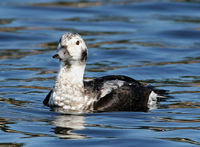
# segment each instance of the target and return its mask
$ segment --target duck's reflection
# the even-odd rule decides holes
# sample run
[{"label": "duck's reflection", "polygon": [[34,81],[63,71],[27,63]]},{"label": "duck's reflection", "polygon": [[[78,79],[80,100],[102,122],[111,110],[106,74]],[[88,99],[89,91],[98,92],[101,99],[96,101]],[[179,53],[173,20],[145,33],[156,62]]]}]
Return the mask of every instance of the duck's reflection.
[{"label": "duck's reflection", "polygon": [[54,115],[54,119],[51,124],[57,126],[54,129],[56,137],[57,136],[61,138],[70,139],[83,139],[90,138],[85,135],[76,133],[73,131],[78,130],[85,130],[85,115],[81,114],[77,115],[73,114],[61,114],[63,115],[55,116]]}]

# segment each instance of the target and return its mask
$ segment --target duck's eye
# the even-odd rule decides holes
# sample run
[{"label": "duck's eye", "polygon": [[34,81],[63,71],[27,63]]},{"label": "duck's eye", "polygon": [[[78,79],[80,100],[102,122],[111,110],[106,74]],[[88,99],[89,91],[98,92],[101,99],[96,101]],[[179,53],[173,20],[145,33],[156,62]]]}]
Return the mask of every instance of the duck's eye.
[{"label": "duck's eye", "polygon": [[79,45],[81,43],[78,41],[77,40],[76,45]]}]

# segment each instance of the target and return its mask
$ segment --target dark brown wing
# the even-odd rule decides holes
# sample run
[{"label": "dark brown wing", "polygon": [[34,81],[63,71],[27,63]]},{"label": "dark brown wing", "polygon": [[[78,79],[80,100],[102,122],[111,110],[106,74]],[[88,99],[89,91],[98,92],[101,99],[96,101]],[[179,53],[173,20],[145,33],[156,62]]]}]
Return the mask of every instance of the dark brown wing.
[{"label": "dark brown wing", "polygon": [[51,89],[48,94],[44,100],[43,103],[45,105],[47,105],[49,101],[52,91]]},{"label": "dark brown wing", "polygon": [[[94,93],[98,94],[97,96],[97,100],[94,104],[94,110],[103,111],[147,111],[148,109],[147,104],[150,92],[150,90],[144,86],[144,85],[137,81],[129,77],[118,75],[113,76],[111,75],[112,76],[107,76],[95,79],[91,81],[87,82],[85,82],[85,87],[91,87],[87,89],[90,89]],[[101,93],[101,91],[104,86],[105,83],[110,81],[122,81],[125,83],[124,84],[114,89],[106,94],[103,94],[103,98]]]},{"label": "dark brown wing", "polygon": [[94,109],[100,111],[147,111],[148,109],[147,104],[149,96],[149,91],[145,87],[141,87],[141,85],[136,84],[130,85],[126,84],[122,86],[112,91],[112,92],[101,98],[94,104]]}]

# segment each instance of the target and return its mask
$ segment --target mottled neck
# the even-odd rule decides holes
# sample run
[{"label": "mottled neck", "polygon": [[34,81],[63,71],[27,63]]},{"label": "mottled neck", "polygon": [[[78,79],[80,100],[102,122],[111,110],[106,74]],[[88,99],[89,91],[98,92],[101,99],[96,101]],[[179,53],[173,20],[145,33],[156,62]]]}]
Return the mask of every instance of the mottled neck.
[{"label": "mottled neck", "polygon": [[75,62],[71,65],[66,65],[65,63],[61,62],[60,65],[60,69],[58,74],[66,74],[64,75],[68,77],[73,79],[70,80],[73,80],[69,83],[82,83],[83,85],[83,79],[85,68],[86,65],[82,63],[83,64],[81,64],[77,62]]},{"label": "mottled neck", "polygon": [[77,63],[75,62],[71,65],[66,64],[62,62],[60,62],[60,67],[58,75],[56,81],[60,81],[61,82],[63,86],[72,87],[78,87],[76,86],[83,88],[84,88],[83,81],[84,72],[85,68],[85,64],[81,64],[77,62]]},{"label": "mottled neck", "polygon": [[70,66],[65,64],[66,63],[61,62],[60,65],[60,69],[56,79],[54,87],[52,101],[53,99],[54,105],[65,107],[68,109],[84,109],[82,108],[85,102],[84,95],[84,88],[83,77],[85,68],[85,64],[75,63],[71,64]]}]

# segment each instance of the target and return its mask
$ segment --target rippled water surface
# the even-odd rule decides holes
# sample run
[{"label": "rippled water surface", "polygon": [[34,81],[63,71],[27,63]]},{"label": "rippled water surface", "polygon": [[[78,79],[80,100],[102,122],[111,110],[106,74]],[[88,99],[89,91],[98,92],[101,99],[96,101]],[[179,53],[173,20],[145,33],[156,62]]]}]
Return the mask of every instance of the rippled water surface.
[{"label": "rippled water surface", "polygon": [[[196,0],[164,0],[160,1],[154,0],[125,0],[117,1],[97,0],[73,1],[49,0],[21,0],[17,1],[13,0],[0,0],[0,102],[0,145],[11,146],[95,146],[170,146],[196,146],[200,145],[200,28],[200,3]],[[63,33],[71,31],[80,33],[88,44],[89,54],[85,76],[90,78],[114,74],[121,74],[129,76],[141,81],[154,85],[159,88],[169,90],[172,98],[162,101],[159,109],[153,110],[146,112],[124,112],[92,113],[76,115],[72,114],[62,114],[51,111],[48,107],[43,106],[42,102],[44,98],[53,85],[58,68],[58,61],[53,59],[52,56],[55,52],[59,38]]]}]

